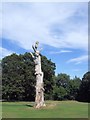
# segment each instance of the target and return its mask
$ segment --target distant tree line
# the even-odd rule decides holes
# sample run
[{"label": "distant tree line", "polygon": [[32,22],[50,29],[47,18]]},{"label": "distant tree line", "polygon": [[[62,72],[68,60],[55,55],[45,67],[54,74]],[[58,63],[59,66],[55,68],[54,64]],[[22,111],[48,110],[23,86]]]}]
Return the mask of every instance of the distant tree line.
[{"label": "distant tree line", "polygon": [[[34,101],[35,97],[35,86],[36,82],[34,72],[34,63],[30,53],[26,53],[22,55],[23,54],[17,55],[18,54],[13,54],[9,56],[3,58],[1,62],[2,70],[2,98],[3,100],[12,101]],[[46,57],[41,55],[42,57],[42,69],[44,73],[44,80],[45,96],[45,100],[75,100],[87,102],[90,102],[90,97],[89,99],[90,93],[90,72],[85,73],[83,76],[82,80],[76,76],[72,79],[70,79],[70,76],[64,73],[61,73],[56,76],[55,73],[56,65],[52,61],[47,59]]]}]

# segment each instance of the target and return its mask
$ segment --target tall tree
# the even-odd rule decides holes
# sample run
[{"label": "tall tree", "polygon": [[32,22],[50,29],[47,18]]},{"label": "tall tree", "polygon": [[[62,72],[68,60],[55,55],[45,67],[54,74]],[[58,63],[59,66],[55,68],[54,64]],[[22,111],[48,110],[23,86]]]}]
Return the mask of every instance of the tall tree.
[{"label": "tall tree", "polygon": [[0,61],[0,101],[2,98],[2,70],[1,63],[1,59]]},{"label": "tall tree", "polygon": [[[11,56],[8,56],[2,59],[2,69],[3,67],[2,71],[3,75],[2,73],[2,94],[3,99],[12,100],[29,100],[33,101],[35,98],[35,84],[36,82],[34,72],[34,64],[31,56],[30,53],[26,53],[23,55],[12,54]],[[45,93],[46,99],[52,97],[48,94],[52,92],[52,83],[53,83],[52,79],[55,73],[54,71],[55,69],[55,64],[49,60],[44,56],[42,56],[42,67],[44,74],[44,79],[45,85],[44,83]]]},{"label": "tall tree", "polygon": [[52,99],[53,95],[52,97],[53,91],[53,87],[55,83],[54,81],[55,71],[56,67],[55,63],[54,63],[50,60],[49,60],[44,56],[42,56],[42,70],[44,73],[44,81],[45,95],[45,99]]},{"label": "tall tree", "polygon": [[76,76],[74,77],[76,78],[71,79],[69,82],[68,88],[69,92],[68,95],[69,99],[74,100],[75,100],[79,91],[79,88],[81,83],[81,79]]},{"label": "tall tree", "polygon": [[55,78],[56,79],[55,82],[56,82],[54,87],[52,88],[54,88],[53,91],[53,96],[54,100],[62,100],[67,99],[68,93],[68,89],[67,88],[69,83],[70,77],[70,76],[64,73],[62,73],[58,74]]},{"label": "tall tree", "polygon": [[59,74],[55,77],[56,81],[56,83],[53,90],[53,96],[55,100],[64,100],[68,99],[71,100],[75,100],[78,93],[79,87],[81,83],[81,82],[80,78],[79,78],[75,76],[75,78],[71,79],[70,80],[70,76],[64,73],[61,73]]},{"label": "tall tree", "polygon": [[79,93],[77,97],[77,100],[84,102],[90,102],[90,71],[89,71],[83,75],[82,81],[80,86]]}]

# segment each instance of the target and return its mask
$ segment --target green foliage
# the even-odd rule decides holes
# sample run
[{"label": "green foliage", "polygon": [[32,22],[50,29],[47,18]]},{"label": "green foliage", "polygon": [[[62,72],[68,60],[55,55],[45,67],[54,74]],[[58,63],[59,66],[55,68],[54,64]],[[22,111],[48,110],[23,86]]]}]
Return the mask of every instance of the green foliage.
[{"label": "green foliage", "polygon": [[58,74],[56,78],[56,84],[57,86],[61,86],[66,88],[70,79],[70,76],[64,73],[60,73],[62,74]]},{"label": "green foliage", "polygon": [[59,74],[55,77],[56,81],[56,83],[53,90],[53,96],[54,100],[67,100],[67,99],[71,100],[75,100],[78,93],[79,87],[81,83],[81,82],[80,78],[79,78],[75,76],[75,78],[74,79],[70,79],[70,76],[64,73],[60,73],[62,74]]},{"label": "green foliage", "polygon": [[61,87],[55,86],[53,93],[54,100],[64,100],[66,95],[67,95],[67,92],[64,87],[60,86]]},{"label": "green foliage", "polygon": [[[13,54],[2,59],[2,60],[0,63],[0,78],[2,78],[2,87],[0,85],[0,89],[2,88],[2,98],[9,101],[13,100],[33,101],[34,101],[35,97],[35,89],[36,79],[34,73],[34,63],[30,53],[25,53],[24,55],[20,54],[21,55]],[[54,63],[50,60],[49,60],[44,56],[41,55],[42,65],[42,70],[44,73],[44,81],[45,95],[45,99],[48,100],[76,100],[90,102],[90,97],[89,99],[90,93],[90,72],[87,72],[83,77],[81,82],[81,79],[75,76],[75,78],[71,79],[70,80],[70,76],[64,73],[61,73],[56,76],[55,75],[55,70],[56,68],[55,63]],[[2,69],[1,67],[2,65]]]},{"label": "green foliage", "polygon": [[[31,92],[33,88],[34,91],[34,86],[31,85],[34,84],[35,80],[35,78],[33,75],[32,77],[34,70],[32,67],[33,66],[32,62],[30,58],[31,58],[30,54],[26,53],[23,55],[19,55],[19,56],[15,54],[10,55],[12,56],[5,57],[2,61],[2,69],[3,67],[2,74],[3,72],[2,77],[2,87],[3,99],[12,100],[23,100],[25,97],[25,100],[27,100],[27,96],[29,96],[28,99],[34,99],[33,96],[34,93]],[[29,95],[26,94],[29,93]]]},{"label": "green foliage", "polygon": [[[9,101],[10,100],[23,100],[27,101],[28,100],[33,101],[35,98],[35,86],[36,82],[34,72],[34,63],[32,58],[30,54],[31,53],[26,53],[23,55],[12,54],[11,56],[8,56],[2,59],[2,69],[3,67],[2,74],[3,72],[2,77],[2,94],[3,99],[5,99]],[[46,99],[52,98],[52,93],[53,89],[52,91],[53,80],[52,80],[55,73],[54,71],[55,69],[55,64],[50,61],[52,60],[48,60],[45,56],[42,56],[42,69],[44,73],[44,81],[45,91],[45,95],[47,95],[47,97]]]},{"label": "green foliage", "polygon": [[85,73],[82,79],[82,82],[80,86],[79,93],[77,97],[77,100],[85,102],[90,102],[90,72],[86,72],[88,73]]},{"label": "green foliage", "polygon": [[79,89],[79,88],[81,84],[81,79],[75,76],[75,78],[73,78],[73,79],[69,81],[68,89],[69,91],[68,95],[69,99],[75,100],[77,96]]},{"label": "green foliage", "polygon": [[55,63],[54,63],[50,60],[49,60],[44,56],[42,56],[42,70],[44,73],[44,81],[45,95],[45,99],[52,99],[53,89],[54,83],[55,69],[56,68]]},{"label": "green foliage", "polygon": [[0,63],[0,101],[2,98],[2,80],[1,82],[2,78],[2,72],[1,61]]}]

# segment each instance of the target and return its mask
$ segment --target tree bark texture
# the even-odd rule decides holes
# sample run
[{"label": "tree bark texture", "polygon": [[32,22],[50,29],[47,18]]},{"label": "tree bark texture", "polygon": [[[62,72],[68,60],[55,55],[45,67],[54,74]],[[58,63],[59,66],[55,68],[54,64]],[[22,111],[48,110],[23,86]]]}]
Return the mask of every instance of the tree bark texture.
[{"label": "tree bark texture", "polygon": [[34,60],[35,66],[35,70],[36,80],[36,84],[35,88],[36,86],[36,91],[35,104],[35,108],[40,108],[44,106],[45,106],[44,99],[44,89],[43,76],[44,76],[42,71],[41,68],[41,60],[40,51],[37,50],[38,44],[38,42],[36,42],[34,47],[33,45],[32,47],[34,51],[34,54],[31,53],[32,56]]}]

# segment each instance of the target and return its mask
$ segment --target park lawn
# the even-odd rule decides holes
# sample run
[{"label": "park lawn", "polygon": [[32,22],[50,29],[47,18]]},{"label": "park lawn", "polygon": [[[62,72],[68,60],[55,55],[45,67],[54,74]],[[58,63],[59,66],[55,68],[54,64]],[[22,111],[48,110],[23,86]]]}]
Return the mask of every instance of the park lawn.
[{"label": "park lawn", "polygon": [[2,105],[2,117],[5,118],[88,118],[88,103],[79,102],[75,101],[46,101],[46,107],[45,107],[41,109],[37,109],[33,108],[34,103],[32,102],[3,102]]}]

